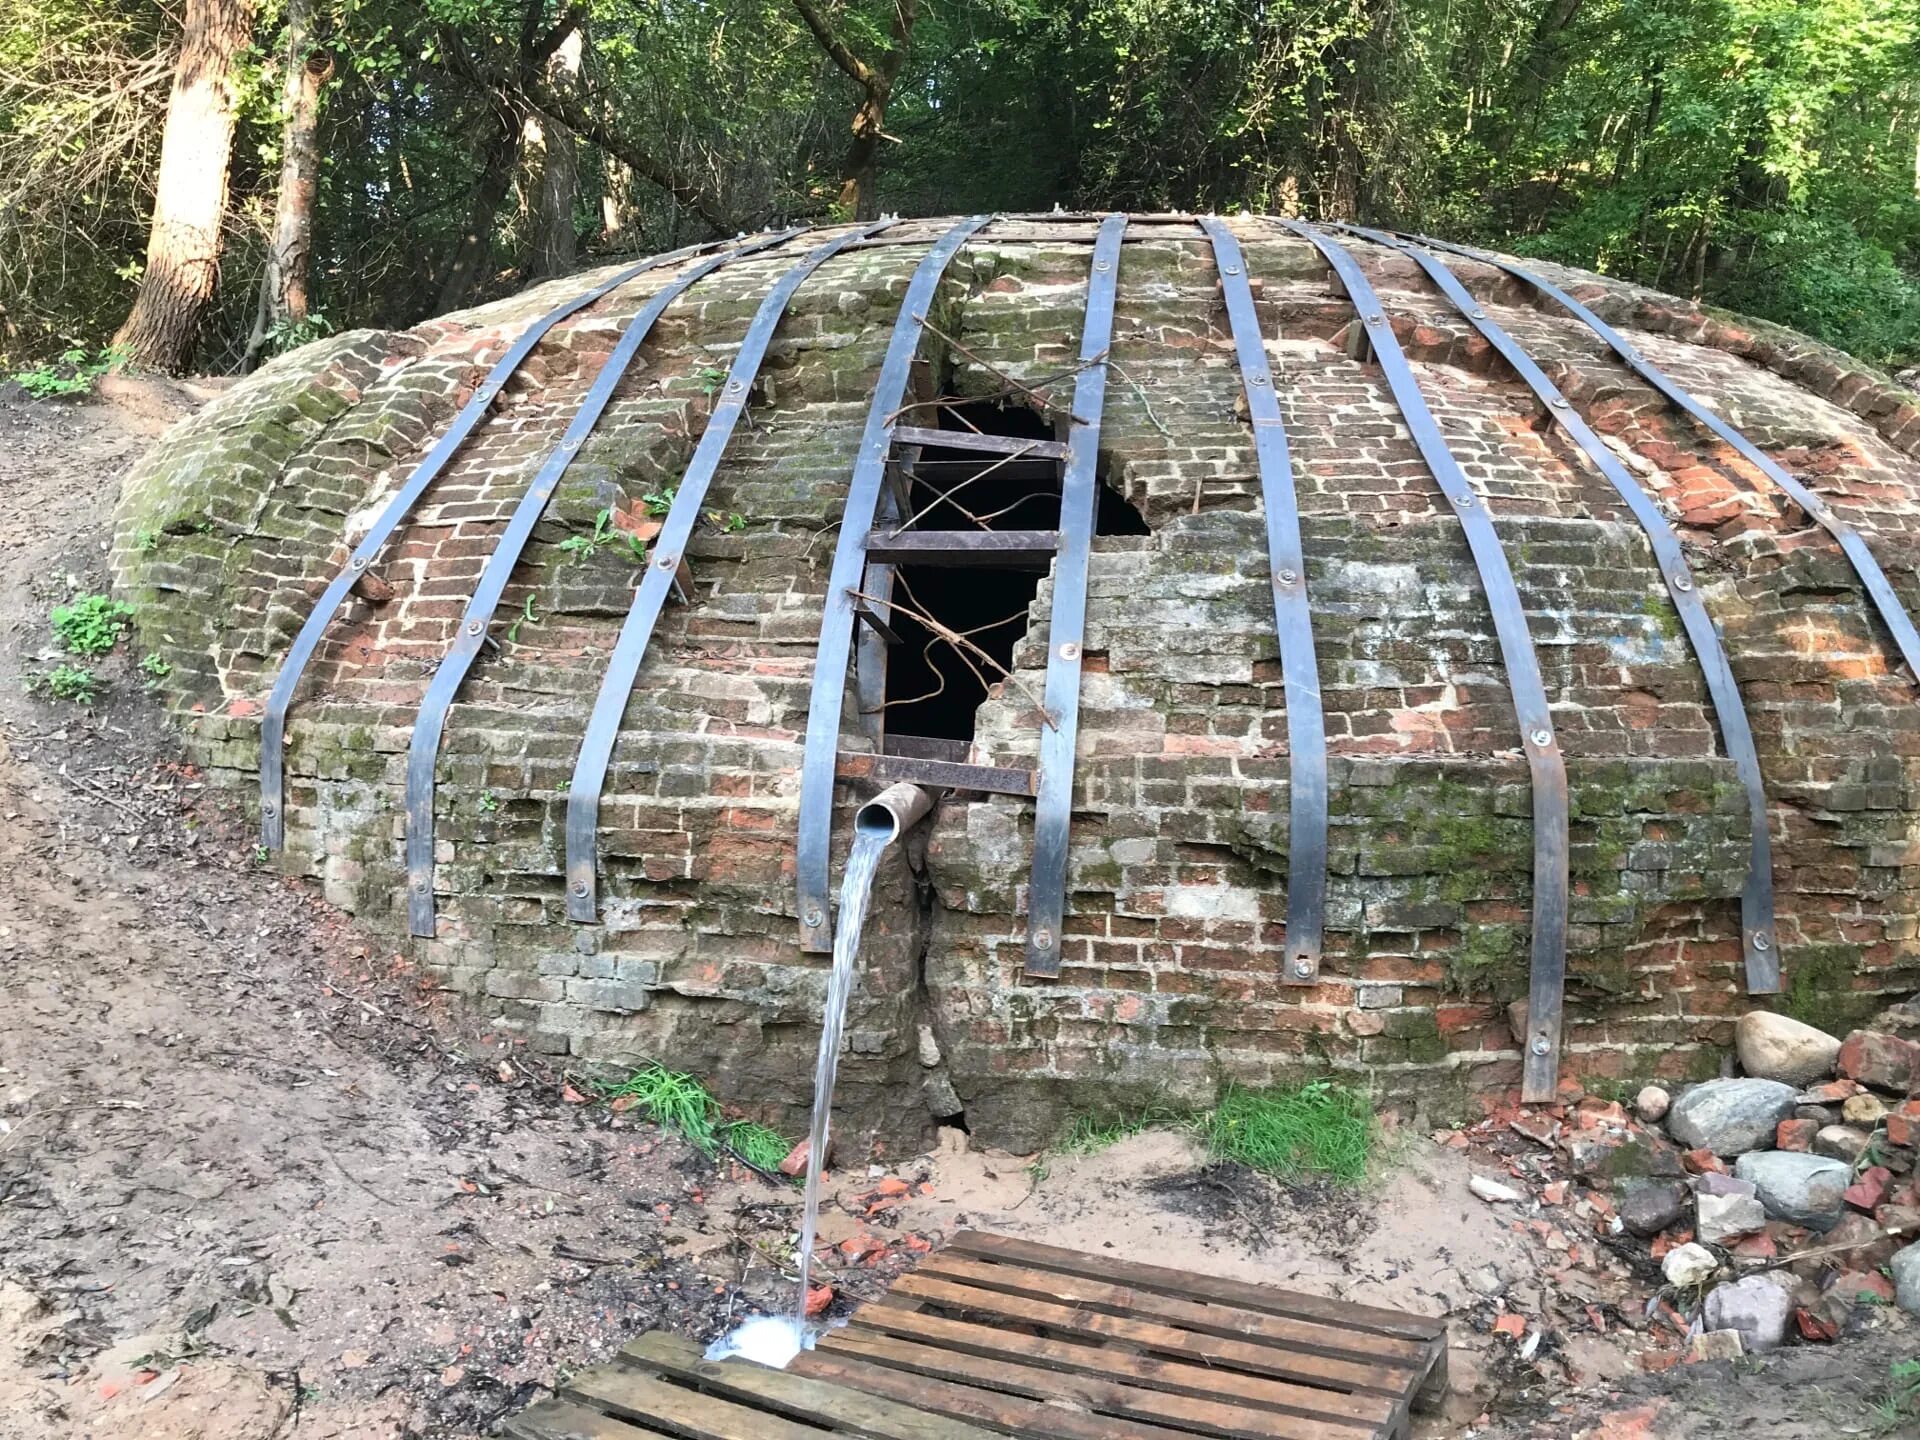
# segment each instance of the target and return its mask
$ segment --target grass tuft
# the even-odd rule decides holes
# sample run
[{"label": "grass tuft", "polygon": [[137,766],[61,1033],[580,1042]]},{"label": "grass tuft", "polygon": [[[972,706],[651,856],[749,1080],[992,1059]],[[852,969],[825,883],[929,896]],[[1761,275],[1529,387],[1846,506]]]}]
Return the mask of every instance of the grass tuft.
[{"label": "grass tuft", "polygon": [[630,1098],[646,1111],[647,1117],[663,1128],[679,1134],[710,1158],[724,1147],[755,1168],[772,1172],[791,1150],[791,1144],[773,1130],[751,1121],[723,1121],[720,1104],[707,1088],[691,1074],[671,1071],[657,1063],[636,1072],[618,1086],[601,1089],[602,1099]]},{"label": "grass tuft", "polygon": [[1211,1152],[1281,1178],[1320,1173],[1342,1184],[1355,1185],[1365,1177],[1377,1134],[1371,1107],[1363,1093],[1322,1079],[1296,1088],[1254,1092],[1233,1087],[1224,1095],[1218,1107],[1197,1122]]},{"label": "grass tuft", "polygon": [[1123,1112],[1115,1114],[1076,1113],[1067,1132],[1056,1148],[1065,1153],[1083,1155],[1098,1153],[1151,1128],[1179,1125],[1186,1118],[1170,1110],[1150,1108],[1134,1112]]}]

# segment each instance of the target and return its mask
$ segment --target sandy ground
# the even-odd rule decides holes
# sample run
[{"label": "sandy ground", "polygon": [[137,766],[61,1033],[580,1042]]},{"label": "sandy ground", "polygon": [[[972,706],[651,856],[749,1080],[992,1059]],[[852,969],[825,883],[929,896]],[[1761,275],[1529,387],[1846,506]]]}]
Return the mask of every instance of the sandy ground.
[{"label": "sandy ground", "polygon": [[[3,1440],[267,1440],[271,1437],[468,1437],[654,1326],[710,1338],[756,1309],[788,1304],[795,1190],[703,1156],[461,1020],[433,983],[307,891],[261,867],[231,805],[202,789],[122,656],[106,700],[91,711],[27,698],[18,680],[50,647],[45,612],[75,588],[98,589],[112,479],[166,423],[205,400],[205,388],[116,381],[110,395],[83,405],[0,403],[0,1429]],[[1392,1134],[1381,1177],[1360,1191],[1277,1183],[1208,1161],[1186,1135],[1149,1131],[1094,1155],[1013,1156],[978,1151],[949,1131],[929,1154],[879,1172],[842,1158],[823,1232],[842,1313],[957,1228],[981,1228],[1451,1317],[1453,1394],[1418,1434],[1607,1439],[1896,1434],[1872,1415],[1891,1361],[1915,1348],[1908,1329],[1756,1363],[1640,1372],[1647,1284],[1572,1213],[1525,1217],[1472,1197],[1466,1178],[1499,1160],[1433,1145],[1423,1129]]]}]

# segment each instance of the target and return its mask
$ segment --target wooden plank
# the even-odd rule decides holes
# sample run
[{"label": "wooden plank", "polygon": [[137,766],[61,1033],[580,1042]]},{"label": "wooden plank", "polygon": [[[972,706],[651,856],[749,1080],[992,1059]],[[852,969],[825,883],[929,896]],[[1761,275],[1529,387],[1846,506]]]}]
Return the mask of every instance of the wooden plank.
[{"label": "wooden plank", "polygon": [[671,1440],[658,1431],[643,1428],[561,1400],[546,1400],[502,1422],[502,1434],[512,1440]]},{"label": "wooden plank", "polygon": [[1005,1236],[968,1231],[957,1234],[949,1243],[949,1250],[997,1259],[1041,1269],[1111,1281],[1162,1294],[1233,1305],[1290,1318],[1313,1320],[1351,1330],[1415,1340],[1433,1340],[1445,1336],[1445,1322],[1385,1308],[1370,1306],[1130,1261],[1115,1256],[1090,1254]]},{"label": "wooden plank", "polygon": [[1062,460],[1067,456],[1067,446],[1061,442],[1035,438],[996,435],[966,431],[901,425],[894,428],[893,436],[895,445],[945,448],[984,453]]},{"label": "wooden plank", "polygon": [[562,1397],[618,1416],[634,1419],[686,1440],[820,1440],[820,1430],[679,1386],[625,1367],[606,1366],[577,1377],[562,1388]]},{"label": "wooden plank", "polygon": [[[1086,1278],[938,1252],[924,1259],[917,1271],[979,1287],[1168,1323],[1199,1333],[1274,1342],[1315,1354],[1363,1362],[1369,1365],[1421,1373],[1430,1362],[1430,1344],[1348,1331],[1334,1324],[1287,1319],[1235,1306],[1189,1301]],[[1416,1380],[1415,1374],[1392,1374],[1388,1388],[1398,1394]]]},{"label": "wooden plank", "polygon": [[1270,1343],[1198,1333],[1128,1315],[1119,1315],[974,1286],[923,1273],[908,1273],[895,1282],[893,1291],[937,1306],[1109,1341],[1196,1361],[1330,1388],[1330,1394],[1358,1389],[1396,1398],[1405,1394],[1413,1377],[1404,1369],[1292,1351]]},{"label": "wooden plank", "polygon": [[[882,1383],[880,1377],[904,1371],[888,1382],[888,1393],[913,1394],[924,1404],[971,1415],[1020,1435],[1084,1437],[1088,1440],[1159,1440],[1174,1433],[1185,1436],[1195,1431],[1242,1440],[1319,1440],[1330,1435],[1348,1440],[1375,1434],[1369,1427],[1311,1420],[1212,1399],[1206,1400],[1124,1384],[1101,1375],[1078,1375],[935,1347],[855,1327],[828,1333],[806,1362],[820,1374],[833,1373],[856,1387]],[[1035,1429],[1019,1428],[1031,1415],[1012,1402],[1022,1400],[1043,1412]],[[1065,1408],[1063,1402],[1095,1413],[1091,1420]],[[1180,1428],[1171,1433],[1157,1421]]]},{"label": "wooden plank", "polygon": [[1032,796],[1034,783],[1032,771],[981,766],[914,757],[841,751],[838,755],[836,773],[840,778],[869,780],[884,785],[900,780],[932,787],[1026,796]]},{"label": "wooden plank", "polygon": [[700,1386],[705,1391],[845,1434],[867,1437],[871,1440],[990,1440],[989,1432],[958,1420],[857,1389],[850,1390],[788,1370],[771,1369],[745,1360],[705,1361],[701,1347],[685,1337],[652,1331],[625,1347],[619,1356],[622,1363]]},{"label": "wooden plank", "polygon": [[1059,546],[1057,530],[907,530],[895,532],[877,529],[869,534],[866,553],[875,562],[953,568],[1048,569]]},{"label": "wooden plank", "polygon": [[1337,1427],[1329,1432],[1351,1440],[1352,1430],[1336,1428],[1358,1422],[1362,1434],[1376,1433],[1390,1421],[1396,1408],[1390,1400],[1371,1394],[1349,1394],[1197,1364],[1019,1333],[1004,1326],[978,1324],[886,1305],[869,1305],[856,1312],[851,1325],[978,1355],[1111,1378],[1147,1388],[1265,1408],[1325,1421]]}]

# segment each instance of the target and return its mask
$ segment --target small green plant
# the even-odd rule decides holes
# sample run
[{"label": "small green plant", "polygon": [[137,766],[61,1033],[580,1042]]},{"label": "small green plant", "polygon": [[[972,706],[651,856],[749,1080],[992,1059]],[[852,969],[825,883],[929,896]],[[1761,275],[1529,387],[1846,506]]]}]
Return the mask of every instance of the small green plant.
[{"label": "small green plant", "polygon": [[645,546],[635,535],[614,526],[612,508],[604,508],[597,512],[592,532],[585,535],[574,535],[560,542],[558,548],[576,563],[587,561],[603,546],[624,544],[632,558],[638,561],[645,558]]},{"label": "small green plant", "polygon": [[160,541],[160,535],[158,531],[143,526],[135,531],[132,542],[135,550],[141,552],[150,552],[157,549]]},{"label": "small green plant", "polygon": [[751,1121],[723,1121],[719,1103],[700,1081],[688,1073],[671,1071],[656,1063],[638,1071],[618,1086],[601,1091],[606,1100],[630,1099],[645,1109],[649,1120],[682,1136],[709,1157],[724,1147],[757,1169],[772,1172],[791,1149],[787,1141],[775,1132]]},{"label": "small green plant", "polygon": [[125,351],[109,346],[91,357],[85,349],[75,348],[67,350],[55,360],[13,374],[12,379],[35,398],[49,398],[89,393],[99,379],[125,360]]},{"label": "small green plant", "polygon": [[147,655],[142,661],[139,667],[148,689],[157,689],[173,672],[173,665],[162,656],[156,653]]},{"label": "small green plant", "polygon": [[266,845],[261,844],[254,847],[252,859],[255,868],[266,868],[271,862],[271,852]]},{"label": "small green plant", "polygon": [[717,511],[710,511],[706,513],[709,521],[724,533],[736,533],[745,529],[747,524],[746,518],[738,512],[723,514]]},{"label": "small green plant", "polygon": [[667,486],[660,489],[644,493],[641,498],[647,513],[650,517],[659,517],[665,515],[670,509],[677,494],[677,486]]},{"label": "small green plant", "polygon": [[90,594],[77,597],[67,604],[53,608],[50,619],[53,630],[70,653],[83,656],[96,656],[109,652],[124,635],[134,611],[131,605],[103,594]]},{"label": "small green plant", "polygon": [[1183,1117],[1170,1110],[1153,1109],[1113,1114],[1077,1113],[1057,1148],[1066,1153],[1083,1155],[1097,1153],[1150,1128],[1181,1123]]},{"label": "small green plant", "polygon": [[492,814],[500,810],[500,800],[489,790],[481,794],[478,798],[476,803],[480,811],[485,814]]},{"label": "small green plant", "polygon": [[1321,1173],[1342,1184],[1356,1184],[1364,1178],[1376,1138],[1374,1118],[1366,1098],[1358,1092],[1324,1079],[1292,1089],[1261,1091],[1230,1089],[1213,1112],[1203,1118],[1199,1125],[1212,1153],[1283,1178]]},{"label": "small green plant", "polygon": [[708,365],[695,372],[694,378],[699,383],[704,396],[712,396],[725,381],[728,372],[724,368]]},{"label": "small green plant", "polygon": [[64,664],[27,680],[29,692],[47,694],[57,699],[83,705],[91,705],[97,698],[101,684],[97,675],[88,667]]},{"label": "small green plant", "polygon": [[516,644],[521,626],[527,624],[539,624],[540,620],[535,610],[535,597],[530,593],[525,598],[521,612],[507,628],[506,637],[509,644]]},{"label": "small green plant", "polygon": [[1920,1417],[1920,1359],[1894,1361],[1890,1366],[1886,1394],[1876,1403],[1873,1413],[1883,1434],[1907,1433],[1905,1427]]},{"label": "small green plant", "polygon": [[285,319],[277,323],[267,332],[268,347],[273,355],[282,355],[333,333],[333,328],[324,315],[315,312],[302,320]]},{"label": "small green plant", "polygon": [[774,1130],[750,1121],[741,1121],[722,1126],[721,1134],[727,1147],[753,1168],[763,1171],[774,1171],[791,1150],[790,1144]]}]

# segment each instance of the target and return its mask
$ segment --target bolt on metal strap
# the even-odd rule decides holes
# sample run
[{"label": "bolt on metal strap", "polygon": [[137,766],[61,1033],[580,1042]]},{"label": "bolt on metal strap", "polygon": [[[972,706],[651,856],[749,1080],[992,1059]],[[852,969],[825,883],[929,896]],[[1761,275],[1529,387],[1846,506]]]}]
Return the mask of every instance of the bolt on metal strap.
[{"label": "bolt on metal strap", "polygon": [[1488,601],[1514,704],[1532,784],[1534,845],[1528,1036],[1523,1067],[1523,1098],[1531,1102],[1551,1101],[1556,1089],[1562,1020],[1569,885],[1569,800],[1564,760],[1556,739],[1538,660],[1512,571],[1484,504],[1463,503],[1474,495],[1448,446],[1373,289],[1353,257],[1340,243],[1297,220],[1279,219],[1279,225],[1313,245],[1330,264],[1356,311],[1366,315],[1375,356],[1397,405],[1428,468],[1447,496],[1465,497],[1455,505]]},{"label": "bolt on metal strap", "polygon": [[522,554],[555,489],[611,401],[613,393],[661,313],[699,279],[735,259],[784,243],[803,231],[797,227],[751,240],[699,261],[650,297],[627,327],[601,367],[560,443],[552,450],[517,505],[486,563],[465,612],[458,634],[435,671],[418,713],[410,743],[406,776],[407,859],[409,931],[415,936],[430,937],[436,932],[433,887],[435,767],[448,712],[486,641],[487,628]]},{"label": "bolt on metal strap", "polygon": [[1329,783],[1324,711],[1311,618],[1293,463],[1240,245],[1222,219],[1209,216],[1198,221],[1212,242],[1251,423],[1265,518],[1289,742],[1289,823],[1286,942],[1282,982],[1309,985],[1317,980],[1323,948],[1328,840]]},{"label": "bolt on metal strap", "polygon": [[1101,222],[1095,242],[1067,440],[1048,638],[1049,648],[1043,699],[1044,718],[1039,742],[1025,974],[1031,977],[1056,977],[1060,970],[1074,770],[1091,539],[1097,516],[1097,464],[1121,251],[1128,217],[1114,214]]},{"label": "bolt on metal strap", "polygon": [[1742,892],[1742,934],[1747,988],[1751,994],[1778,992],[1781,963],[1773,941],[1774,917],[1768,813],[1762,774],[1747,713],[1718,632],[1696,588],[1681,543],[1663,512],[1520,344],[1480,308],[1459,278],[1432,252],[1386,233],[1357,226],[1331,226],[1396,250],[1414,260],[1455,307],[1475,326],[1536,396],[1547,403],[1549,415],[1620,495],[1648,538],[1662,576],[1703,673],[1727,753],[1733,761],[1747,797],[1751,831],[1748,868]]},{"label": "bolt on metal strap", "polygon": [[679,562],[693,535],[722,456],[746,410],[747,401],[778,325],[803,282],[826,261],[850,245],[891,227],[898,222],[889,218],[846,231],[809,251],[771,288],[751,321],[702,437],[682,477],[654,545],[655,561],[644,571],[595,700],[568,790],[566,824],[567,914],[576,921],[591,922],[597,919],[597,822],[602,789],[623,718],[656,626],[672,588]]},{"label": "bolt on metal strap", "polygon": [[276,850],[284,843],[284,750],[286,721],[296,689],[327,628],[352,589],[391,536],[483,420],[506,383],[541,340],[559,323],[649,270],[678,262],[713,248],[712,242],[655,256],[624,269],[602,283],[572,297],[536,319],[501,356],[443,434],[388,503],[312,609],[283,660],[264,709],[261,733],[260,770],[262,844]]},{"label": "bolt on metal strap", "polygon": [[819,643],[815,658],[801,772],[796,857],[796,882],[801,948],[810,953],[829,953],[832,943],[829,902],[832,813],[839,735],[854,628],[854,593],[864,577],[866,544],[877,513],[896,421],[931,306],[950,262],[967,240],[988,223],[990,216],[975,215],[958,222],[930,246],[911,278],[878,376],[842,514],[836,549],[824,600]]}]

